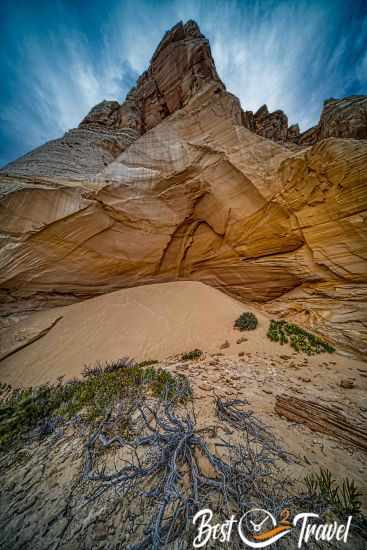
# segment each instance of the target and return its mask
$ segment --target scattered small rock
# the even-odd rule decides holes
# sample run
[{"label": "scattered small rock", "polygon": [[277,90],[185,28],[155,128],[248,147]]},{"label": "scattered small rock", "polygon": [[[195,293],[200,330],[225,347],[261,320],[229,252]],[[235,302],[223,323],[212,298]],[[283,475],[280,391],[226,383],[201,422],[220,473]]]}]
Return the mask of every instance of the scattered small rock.
[{"label": "scattered small rock", "polygon": [[300,388],[291,386],[290,388],[289,386],[289,390],[291,390],[293,392],[300,394],[302,394],[302,390]]},{"label": "scattered small rock", "polygon": [[236,342],[238,344],[240,344],[248,341],[248,338],[244,337],[239,338]]},{"label": "scattered small rock", "polygon": [[204,391],[211,391],[212,389],[213,388],[209,385],[205,383],[201,383],[203,384],[198,384],[198,388]]},{"label": "scattered small rock", "polygon": [[262,391],[267,394],[273,394],[273,391],[271,389],[267,388],[263,388]]},{"label": "scattered small rock", "polygon": [[246,354],[243,352],[244,351],[238,353],[239,358],[240,357],[242,357]]},{"label": "scattered small rock", "polygon": [[225,349],[230,347],[230,344],[227,339],[220,347],[220,349]]},{"label": "scattered small rock", "polygon": [[183,364],[176,365],[175,368],[178,369],[188,370],[189,368],[189,364],[187,364],[181,363]]},{"label": "scattered small rock", "polygon": [[353,380],[349,379],[344,379],[340,381],[340,386],[345,389],[352,389],[355,385]]}]

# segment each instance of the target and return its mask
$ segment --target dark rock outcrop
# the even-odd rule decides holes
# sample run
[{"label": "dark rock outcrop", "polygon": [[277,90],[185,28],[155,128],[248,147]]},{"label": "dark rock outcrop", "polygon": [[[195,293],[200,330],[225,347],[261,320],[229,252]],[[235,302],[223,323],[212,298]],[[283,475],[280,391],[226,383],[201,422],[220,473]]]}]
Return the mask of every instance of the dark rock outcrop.
[{"label": "dark rock outcrop", "polygon": [[251,111],[245,111],[243,114],[243,125],[257,134],[272,140],[283,143],[289,142],[305,146],[312,145],[323,139],[330,137],[361,139],[367,139],[367,96],[351,96],[341,99],[330,99],[325,101],[319,123],[301,134],[299,128],[298,123],[288,127],[288,120],[283,111],[279,110],[269,113],[267,106],[263,105],[255,114]]},{"label": "dark rock outcrop", "polygon": [[299,125],[297,124],[293,124],[295,125],[292,125],[288,128],[287,133],[286,141],[296,143],[298,142],[300,136],[300,132]]},{"label": "dark rock outcrop", "polygon": [[367,96],[351,96],[340,99],[329,99],[324,102],[324,105],[318,125],[303,133],[298,142],[303,145],[311,145],[326,138],[332,137],[362,139],[367,139]]},{"label": "dark rock outcrop", "polygon": [[288,119],[283,111],[279,110],[269,113],[267,106],[263,104],[255,114],[251,111],[247,111],[244,113],[243,120],[244,126],[253,131],[257,134],[277,142],[284,142],[287,140],[288,126]]},{"label": "dark rock outcrop", "polygon": [[283,142],[287,139],[288,119],[283,111],[279,110],[269,113],[266,105],[264,105],[254,114],[255,131],[257,134],[272,140]]}]

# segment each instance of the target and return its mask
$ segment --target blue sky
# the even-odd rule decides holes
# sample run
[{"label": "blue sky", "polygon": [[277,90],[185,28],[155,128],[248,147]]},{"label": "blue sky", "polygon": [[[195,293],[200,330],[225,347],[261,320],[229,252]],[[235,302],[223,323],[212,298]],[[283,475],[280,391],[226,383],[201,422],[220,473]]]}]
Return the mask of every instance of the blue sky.
[{"label": "blue sky", "polygon": [[281,108],[287,113],[290,123],[299,122],[302,130],[316,124],[325,98],[367,93],[367,0],[258,0],[228,1],[173,0],[169,1],[121,0],[20,0],[14,1],[2,0],[0,17],[0,71],[2,82],[0,86],[0,166],[48,140],[61,136],[67,130],[76,126],[93,105],[104,99],[115,99],[122,101],[140,73],[148,66],[150,58],[163,33],[180,20],[195,19],[210,42],[218,72],[228,89],[239,97],[243,108],[255,110],[265,102],[272,111]]}]

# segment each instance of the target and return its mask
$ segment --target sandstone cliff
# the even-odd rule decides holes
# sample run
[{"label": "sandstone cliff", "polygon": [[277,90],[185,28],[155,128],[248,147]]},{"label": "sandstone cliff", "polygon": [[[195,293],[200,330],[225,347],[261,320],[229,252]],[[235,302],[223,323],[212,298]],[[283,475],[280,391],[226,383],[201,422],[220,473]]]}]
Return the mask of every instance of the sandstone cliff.
[{"label": "sandstone cliff", "polygon": [[335,99],[329,99],[325,101],[319,124],[303,133],[299,138],[298,143],[304,145],[311,145],[323,139],[330,137],[335,137],[361,139],[367,139],[367,96],[351,96],[339,100]]},{"label": "sandstone cliff", "polygon": [[149,66],[123,104],[106,101],[95,107],[76,129],[5,167],[0,173],[2,195],[0,273],[5,312],[64,303],[123,287],[181,279],[201,280],[243,300],[258,301],[275,314],[292,316],[349,348],[364,353],[367,348],[366,190],[367,152],[365,117],[366,97],[327,102],[317,129],[311,132],[313,147],[288,146],[287,141],[303,142],[297,127],[288,127],[287,117],[280,111],[269,114],[265,105],[257,113],[243,112],[237,98],[227,91],[217,75],[208,43],[194,22],[176,25],[161,41]]}]

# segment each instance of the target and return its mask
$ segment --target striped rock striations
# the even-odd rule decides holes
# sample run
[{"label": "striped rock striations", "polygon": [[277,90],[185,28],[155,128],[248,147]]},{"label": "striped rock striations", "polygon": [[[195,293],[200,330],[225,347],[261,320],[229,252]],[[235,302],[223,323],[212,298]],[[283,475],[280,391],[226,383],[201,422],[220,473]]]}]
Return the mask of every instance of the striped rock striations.
[{"label": "striped rock striations", "polygon": [[237,98],[226,91],[216,72],[209,45],[194,21],[177,25],[163,37],[148,68],[123,103],[102,101],[85,117],[78,128],[24,156],[1,170],[1,226],[0,277],[4,312],[30,310],[70,302],[120,288],[156,282],[191,279],[205,282],[245,301],[259,302],[272,314],[290,317],[358,353],[367,352],[367,246],[366,223],[367,201],[367,152],[365,108],[366,97],[350,98],[326,103],[312,146],[302,146],[298,127],[289,127],[281,111],[269,114],[266,107],[254,114],[243,111]]}]

